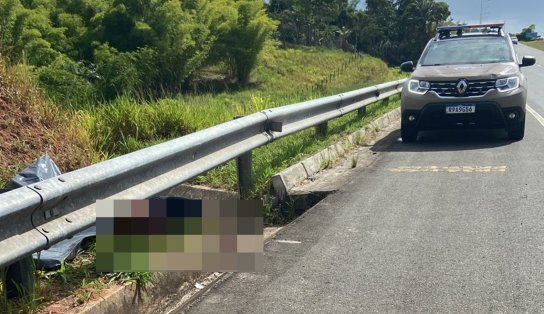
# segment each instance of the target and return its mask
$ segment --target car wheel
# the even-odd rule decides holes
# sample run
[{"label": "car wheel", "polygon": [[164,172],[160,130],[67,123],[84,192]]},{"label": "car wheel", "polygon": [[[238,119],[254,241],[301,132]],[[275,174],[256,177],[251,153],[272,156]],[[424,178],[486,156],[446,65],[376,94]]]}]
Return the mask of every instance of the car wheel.
[{"label": "car wheel", "polygon": [[401,127],[401,135],[403,142],[407,143],[410,142],[415,142],[417,139],[418,131],[416,128],[404,127],[405,126]]},{"label": "car wheel", "polygon": [[508,138],[509,140],[518,141],[523,139],[524,138],[525,124],[525,120],[524,120],[515,127],[510,128],[507,132],[508,134]]}]

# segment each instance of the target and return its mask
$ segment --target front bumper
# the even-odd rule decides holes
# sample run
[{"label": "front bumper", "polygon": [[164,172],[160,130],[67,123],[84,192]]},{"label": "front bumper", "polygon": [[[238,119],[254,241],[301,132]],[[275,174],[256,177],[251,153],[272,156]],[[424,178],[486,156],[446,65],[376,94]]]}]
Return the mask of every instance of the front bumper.
[{"label": "front bumper", "polygon": [[[501,108],[498,104],[486,102],[484,103],[475,103],[475,113],[455,114],[446,114],[446,104],[428,104],[421,110],[404,110],[402,113],[402,125],[416,128],[420,130],[455,129],[464,128],[490,129],[495,128],[508,128],[512,126],[517,125],[525,119],[525,112],[523,107],[517,107]],[[512,119],[508,117],[510,113],[514,113],[516,118]],[[414,116],[416,120],[410,121],[409,116]]]},{"label": "front bumper", "polygon": [[[515,126],[524,121],[525,116],[527,92],[523,86],[514,91],[502,93],[495,90],[489,91],[486,95],[479,97],[439,97],[435,92],[429,92],[424,95],[419,95],[403,91],[401,98],[402,124],[405,127],[417,128],[419,130],[449,129],[468,128],[507,128]],[[456,104],[459,103],[470,103],[475,105],[475,113],[457,114],[446,114],[446,106],[450,104]],[[508,118],[510,113],[515,113],[516,118],[512,119]],[[412,122],[407,118],[412,115],[416,118]]]}]

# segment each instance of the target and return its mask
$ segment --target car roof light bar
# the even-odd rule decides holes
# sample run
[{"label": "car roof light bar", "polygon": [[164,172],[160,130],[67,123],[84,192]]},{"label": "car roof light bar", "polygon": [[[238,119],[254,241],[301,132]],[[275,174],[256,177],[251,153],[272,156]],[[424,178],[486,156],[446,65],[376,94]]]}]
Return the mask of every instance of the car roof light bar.
[{"label": "car roof light bar", "polygon": [[485,29],[483,28],[492,29],[497,29],[497,36],[502,36],[502,30],[504,27],[504,22],[499,23],[475,24],[465,25],[443,26],[436,27],[437,33],[436,39],[450,38],[452,31],[457,31],[457,36],[462,36],[464,30],[473,29]]}]

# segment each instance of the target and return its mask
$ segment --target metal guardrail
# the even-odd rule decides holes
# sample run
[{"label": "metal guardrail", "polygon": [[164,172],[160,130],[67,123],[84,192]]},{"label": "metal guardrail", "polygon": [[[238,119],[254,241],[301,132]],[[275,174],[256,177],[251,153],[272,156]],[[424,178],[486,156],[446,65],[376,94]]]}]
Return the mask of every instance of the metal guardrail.
[{"label": "metal guardrail", "polygon": [[151,197],[266,144],[274,140],[326,122],[349,112],[362,109],[372,103],[399,93],[405,80],[386,83],[341,94],[265,110],[166,142],[102,162],[24,187],[0,194],[0,267],[4,267],[34,252],[44,249],[95,224],[95,203],[97,199],[143,199]]}]

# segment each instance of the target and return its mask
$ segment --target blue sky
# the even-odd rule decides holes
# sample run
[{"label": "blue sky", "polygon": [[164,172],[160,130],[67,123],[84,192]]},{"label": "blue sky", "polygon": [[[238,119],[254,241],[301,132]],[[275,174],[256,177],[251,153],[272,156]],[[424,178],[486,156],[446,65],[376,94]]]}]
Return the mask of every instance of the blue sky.
[{"label": "blue sky", "polygon": [[454,21],[458,21],[470,23],[479,23],[480,17],[480,12],[482,10],[483,22],[506,21],[506,31],[513,33],[519,33],[523,28],[535,23],[537,31],[544,30],[544,0],[449,0],[444,1],[449,4],[451,15]]},{"label": "blue sky", "polygon": [[[480,19],[480,12],[482,12],[482,18],[483,22],[505,21],[507,31],[513,33],[519,33],[524,28],[534,23],[537,31],[544,31],[544,0],[447,0],[443,1],[449,4],[452,20],[469,23],[479,23]],[[364,7],[366,4],[366,0],[360,0],[359,7]]]}]

